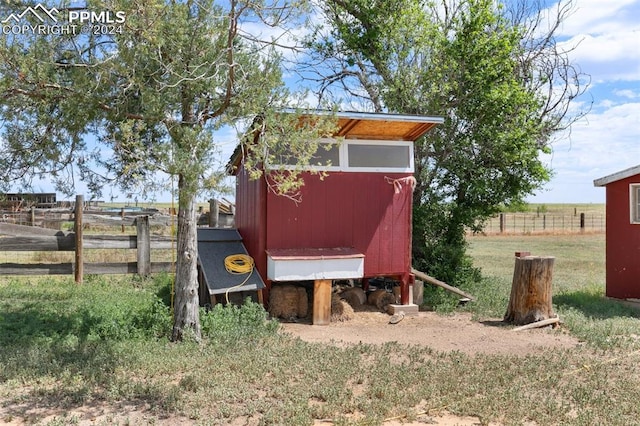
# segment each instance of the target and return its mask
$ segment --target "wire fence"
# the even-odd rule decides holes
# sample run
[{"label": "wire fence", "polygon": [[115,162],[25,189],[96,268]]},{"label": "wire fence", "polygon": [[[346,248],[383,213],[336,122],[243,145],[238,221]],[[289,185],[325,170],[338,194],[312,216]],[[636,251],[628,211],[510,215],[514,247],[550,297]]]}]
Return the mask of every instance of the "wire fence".
[{"label": "wire fence", "polygon": [[502,213],[488,220],[483,229],[483,233],[488,234],[522,234],[545,233],[603,233],[606,229],[606,219],[604,214],[598,213],[579,213],[571,215],[553,214],[521,213]]}]

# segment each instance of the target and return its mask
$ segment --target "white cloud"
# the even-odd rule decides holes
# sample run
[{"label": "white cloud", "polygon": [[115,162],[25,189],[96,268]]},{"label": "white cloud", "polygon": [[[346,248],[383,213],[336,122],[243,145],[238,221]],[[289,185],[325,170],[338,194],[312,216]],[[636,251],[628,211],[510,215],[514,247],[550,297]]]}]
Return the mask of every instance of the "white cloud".
[{"label": "white cloud", "polygon": [[640,30],[634,32],[630,31],[596,36],[588,34],[580,34],[561,44],[561,48],[570,51],[569,55],[582,71],[590,75],[595,82],[599,82],[615,80],[632,81],[640,79]]},{"label": "white cloud", "polygon": [[563,41],[558,45],[563,49],[570,52],[571,59],[581,67],[583,71],[592,76],[595,82],[618,80],[632,81],[640,79],[640,22],[636,18],[640,13],[640,0],[619,0],[611,1],[589,0],[578,0],[575,5],[574,12],[565,19],[558,35]]},{"label": "white cloud", "polygon": [[[639,0],[576,0],[571,13],[565,20],[560,28],[559,36],[564,36],[571,37],[577,34],[607,34],[614,33],[618,31],[626,31],[627,28],[637,27],[637,19],[635,14],[640,6]],[[550,13],[553,13],[555,6],[549,8]],[[566,0],[562,1],[566,4]]]},{"label": "white cloud", "polygon": [[540,202],[604,202],[604,192],[592,186],[594,179],[640,164],[640,142],[638,132],[640,128],[640,103],[627,103],[611,107],[600,113],[592,113],[574,125],[569,136],[555,143],[551,155],[542,156],[543,161],[554,170],[555,176],[543,192],[530,200]]},{"label": "white cloud", "polygon": [[[562,24],[560,35],[564,40],[560,46],[567,50],[572,63],[579,66],[582,71],[592,77],[592,84],[580,102],[585,102],[588,96],[593,99],[593,108],[588,115],[573,125],[570,133],[563,135],[553,146],[553,154],[540,157],[554,170],[554,177],[544,190],[529,200],[536,202],[604,202],[605,193],[601,188],[593,188],[593,180],[626,168],[640,164],[640,103],[636,101],[640,96],[640,21],[636,20],[640,13],[640,0],[576,0],[574,12]],[[576,102],[572,110],[580,106]]]},{"label": "white cloud", "polygon": [[627,89],[623,89],[621,90],[614,90],[614,94],[620,97],[631,99],[636,99],[640,97],[640,93],[636,91],[631,90]]}]

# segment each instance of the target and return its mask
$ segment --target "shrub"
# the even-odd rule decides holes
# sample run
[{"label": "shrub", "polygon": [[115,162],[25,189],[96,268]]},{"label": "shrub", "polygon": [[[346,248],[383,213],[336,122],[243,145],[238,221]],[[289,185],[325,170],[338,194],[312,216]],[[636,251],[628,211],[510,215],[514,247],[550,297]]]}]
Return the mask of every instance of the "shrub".
[{"label": "shrub", "polygon": [[164,273],[147,278],[132,276],[121,277],[111,276],[88,276],[83,286],[74,286],[74,299],[78,301],[76,311],[72,316],[78,320],[79,327],[76,332],[81,339],[98,340],[116,340],[120,341],[135,338],[155,338],[168,336],[171,329],[172,320],[169,306],[161,297],[163,293],[169,291],[170,283]]},{"label": "shrub", "polygon": [[201,309],[200,314],[202,331],[202,335],[220,341],[235,341],[240,338],[252,340],[252,338],[258,338],[274,334],[278,330],[279,324],[276,320],[267,320],[267,314],[262,305],[256,303],[247,298],[242,306],[216,304],[211,310]]}]

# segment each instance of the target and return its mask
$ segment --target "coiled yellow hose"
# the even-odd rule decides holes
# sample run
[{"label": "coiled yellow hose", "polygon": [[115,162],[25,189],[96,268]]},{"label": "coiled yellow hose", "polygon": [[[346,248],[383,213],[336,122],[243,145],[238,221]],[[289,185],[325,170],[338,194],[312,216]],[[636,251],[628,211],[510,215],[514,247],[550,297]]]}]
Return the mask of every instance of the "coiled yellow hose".
[{"label": "coiled yellow hose", "polygon": [[225,293],[226,302],[229,304],[229,297],[228,295],[231,290],[241,287],[248,281],[252,274],[254,267],[254,262],[253,257],[243,254],[228,255],[224,260],[225,267],[228,273],[240,275],[241,274],[247,274],[247,277],[239,284],[227,289]]},{"label": "coiled yellow hose", "polygon": [[250,256],[242,254],[228,255],[224,260],[224,264],[227,271],[232,274],[243,274],[252,272],[254,267],[254,260]]}]

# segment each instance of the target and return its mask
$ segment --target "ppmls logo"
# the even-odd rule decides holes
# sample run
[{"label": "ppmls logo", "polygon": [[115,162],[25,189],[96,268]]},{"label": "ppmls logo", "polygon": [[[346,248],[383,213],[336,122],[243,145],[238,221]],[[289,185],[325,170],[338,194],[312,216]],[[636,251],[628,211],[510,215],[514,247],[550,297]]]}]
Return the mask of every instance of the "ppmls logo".
[{"label": "ppmls logo", "polygon": [[[57,35],[68,34],[75,35],[79,34],[108,35],[121,34],[123,30],[122,26],[127,18],[124,11],[102,11],[98,12],[81,9],[69,9],[67,14],[60,16],[60,11],[54,7],[49,9],[38,2],[37,6],[29,7],[19,13],[12,13],[2,21],[2,34],[8,35],[28,34],[26,33],[45,35],[52,34]],[[32,24],[27,18],[34,17],[40,23]],[[59,23],[59,18],[63,18],[67,18],[65,23]]]},{"label": "ppmls logo", "polygon": [[40,22],[45,23],[45,16],[54,22],[57,22],[56,16],[59,12],[56,8],[48,9],[41,4],[38,4],[34,7],[28,7],[22,12],[17,15],[13,13],[7,18],[2,21],[3,24],[8,23],[13,19],[16,23],[20,23],[21,19],[27,14],[31,14],[37,18]]}]

